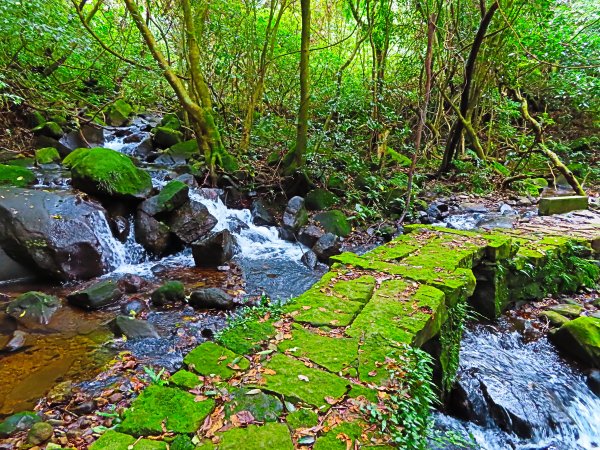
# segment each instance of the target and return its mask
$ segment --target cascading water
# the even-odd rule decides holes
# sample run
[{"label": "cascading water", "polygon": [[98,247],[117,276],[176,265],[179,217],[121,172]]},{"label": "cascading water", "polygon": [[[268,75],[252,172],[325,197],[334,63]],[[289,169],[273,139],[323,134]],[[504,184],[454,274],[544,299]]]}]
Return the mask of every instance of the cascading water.
[{"label": "cascading water", "polygon": [[454,400],[453,412],[467,420],[461,420],[442,414],[436,415],[436,424],[438,428],[458,433],[468,440],[470,435],[480,449],[564,450],[600,449],[600,399],[587,386],[584,374],[572,367],[558,355],[555,348],[544,338],[529,342],[517,331],[506,330],[502,331],[490,326],[478,325],[473,330],[466,332],[461,347],[458,383],[460,393]]}]

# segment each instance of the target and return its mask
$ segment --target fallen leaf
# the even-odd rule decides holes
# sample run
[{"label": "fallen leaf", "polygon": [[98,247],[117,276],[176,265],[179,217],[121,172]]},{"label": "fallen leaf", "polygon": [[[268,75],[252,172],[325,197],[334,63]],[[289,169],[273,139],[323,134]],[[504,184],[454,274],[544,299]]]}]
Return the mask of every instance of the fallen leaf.
[{"label": "fallen leaf", "polygon": [[298,379],[302,381],[308,382],[310,381],[308,377],[304,375],[298,375]]}]

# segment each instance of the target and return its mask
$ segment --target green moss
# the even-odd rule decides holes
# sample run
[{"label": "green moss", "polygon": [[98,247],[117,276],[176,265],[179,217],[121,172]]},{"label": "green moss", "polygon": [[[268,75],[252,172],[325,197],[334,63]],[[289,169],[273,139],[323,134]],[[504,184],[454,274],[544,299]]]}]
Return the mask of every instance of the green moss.
[{"label": "green moss", "polygon": [[60,139],[64,133],[63,129],[55,122],[48,121],[32,129],[32,131],[35,135],[44,136],[50,137],[56,139]]},{"label": "green moss", "polygon": [[228,420],[234,414],[244,411],[250,412],[256,421],[263,422],[276,422],[283,411],[283,403],[275,396],[253,390],[243,388],[233,391],[232,398],[225,406],[225,416]]},{"label": "green moss", "polygon": [[117,432],[113,430],[108,430],[95,442],[90,446],[90,450],[163,450],[167,450],[167,445],[165,442],[146,439],[137,440],[137,439],[129,435]]},{"label": "green moss", "polygon": [[347,391],[347,381],[333,374],[318,369],[306,367],[302,362],[280,354],[276,354],[263,366],[275,372],[263,374],[265,383],[259,386],[269,391],[275,392],[292,400],[304,402],[324,410],[328,410],[330,406],[326,399],[328,397],[335,399],[342,397]]},{"label": "green moss", "polygon": [[358,399],[362,397],[368,401],[372,403],[376,403],[379,401],[378,396],[378,392],[376,389],[372,389],[358,384],[351,384],[351,388],[348,394],[348,398]]},{"label": "green moss", "polygon": [[[322,436],[318,438],[313,447],[313,450],[347,450],[348,445],[352,448],[360,448],[359,444],[363,429],[358,423],[352,422],[348,423],[343,423],[334,427]],[[347,443],[350,439],[350,444]]]},{"label": "green moss", "polygon": [[182,158],[188,160],[194,158],[198,158],[202,156],[199,151],[198,144],[196,139],[191,139],[176,144],[170,147],[167,153],[172,156]]},{"label": "green moss", "polygon": [[287,415],[286,420],[287,423],[292,429],[309,428],[316,426],[318,422],[318,416],[312,409],[301,408]]},{"label": "green moss", "polygon": [[291,313],[295,321],[301,323],[307,323],[316,326],[346,326],[350,324],[354,318],[363,307],[363,303],[343,299],[325,294],[314,288],[301,295],[296,301],[285,306],[285,311]]},{"label": "green moss", "polygon": [[178,180],[173,180],[166,184],[161,190],[157,196],[157,207],[160,212],[169,212],[180,206],[184,203],[188,196],[189,188],[186,184]]},{"label": "green moss", "polygon": [[41,421],[41,418],[35,412],[29,411],[17,413],[6,418],[4,421],[0,423],[0,438],[4,438],[18,431],[24,431],[29,429],[32,425]]},{"label": "green moss", "polygon": [[218,435],[220,439],[218,446],[218,450],[262,449],[285,450],[293,450],[293,445],[289,431],[286,425],[277,423],[268,423],[262,426],[251,425],[246,428],[235,428]]},{"label": "green moss", "polygon": [[185,287],[183,283],[179,281],[169,281],[164,284],[152,292],[151,297],[152,302],[154,305],[163,306],[169,303],[176,302],[183,302],[185,299]]},{"label": "green moss", "polygon": [[307,358],[322,367],[332,372],[336,373],[341,372],[345,369],[352,366],[356,366],[357,361],[358,339],[334,338],[319,335],[301,328],[292,331],[292,339],[282,341],[279,345],[279,350],[283,352],[287,351],[295,357]]},{"label": "green moss", "polygon": [[7,165],[0,164],[0,185],[10,185],[18,187],[25,187],[30,185],[34,183],[36,179],[35,174],[31,170],[17,166]]},{"label": "green moss", "polygon": [[587,316],[583,316],[565,323],[554,335],[551,335],[552,341],[564,351],[578,359],[591,367],[600,368],[600,319]]},{"label": "green moss", "polygon": [[335,234],[335,235],[345,237],[349,235],[351,231],[351,226],[346,217],[340,210],[332,210],[317,214],[314,218],[326,231]]},{"label": "green moss", "polygon": [[248,360],[232,351],[213,342],[205,342],[193,350],[184,358],[184,362],[192,369],[202,375],[209,376],[215,375],[225,379],[232,377],[238,370],[244,370],[248,368],[250,364]]},{"label": "green moss", "polygon": [[324,189],[316,189],[311,191],[307,194],[305,199],[306,207],[310,210],[321,210],[326,209],[338,203],[339,199],[336,195]]},{"label": "green moss", "polygon": [[170,384],[188,390],[193,389],[197,387],[202,385],[203,383],[196,374],[182,369],[173,374],[168,380]]},{"label": "green moss", "polygon": [[160,127],[161,126],[172,129],[173,130],[179,130],[181,127],[181,122],[176,114],[172,113],[168,113],[163,116],[163,117],[160,123]]},{"label": "green moss", "polygon": [[183,138],[183,133],[164,126],[160,126],[153,129],[153,140],[154,144],[157,148],[166,149],[171,147],[181,142]]},{"label": "green moss", "polygon": [[122,99],[118,99],[109,107],[107,112],[109,121],[110,124],[114,126],[120,126],[124,125],[127,121],[129,116],[133,113],[133,109],[130,104]]},{"label": "green moss", "polygon": [[372,295],[375,285],[375,278],[369,275],[365,275],[353,280],[344,280],[336,282],[333,286],[333,291],[351,301],[365,303],[369,301]]},{"label": "green moss", "polygon": [[186,435],[179,435],[169,444],[169,450],[193,450],[197,447],[193,443],[191,438]]},{"label": "green moss", "polygon": [[220,334],[218,338],[219,343],[238,354],[249,354],[258,351],[261,347],[261,343],[275,335],[276,331],[273,325],[273,320],[261,322],[257,320],[243,322],[233,327],[227,329]]},{"label": "green moss", "polygon": [[103,148],[93,148],[91,149],[79,149],[67,156],[63,161],[64,165],[71,168],[72,177],[74,186],[87,192],[108,195],[114,195],[126,198],[142,198],[148,195],[152,189],[152,183],[150,175],[134,165],[130,158],[114,150]]},{"label": "green moss", "polygon": [[547,319],[550,324],[555,327],[559,327],[570,321],[570,319],[554,311],[543,311],[538,315],[542,318]]},{"label": "green moss", "polygon": [[176,388],[151,385],[145,389],[124,414],[124,421],[118,426],[119,431],[136,436],[147,435],[156,435],[164,433],[163,426],[170,432],[185,434],[194,433],[213,409],[215,405],[213,399],[195,402],[195,396]]},{"label": "green moss", "polygon": [[35,151],[35,156],[37,164],[48,164],[56,162],[60,162],[61,158],[58,152],[58,150],[52,147],[45,147],[47,148],[42,148]]}]

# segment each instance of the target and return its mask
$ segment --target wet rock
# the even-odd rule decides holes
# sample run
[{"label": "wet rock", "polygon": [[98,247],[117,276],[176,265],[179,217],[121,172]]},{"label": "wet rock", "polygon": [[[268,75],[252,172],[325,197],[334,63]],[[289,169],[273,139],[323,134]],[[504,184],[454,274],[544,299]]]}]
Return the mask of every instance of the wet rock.
[{"label": "wet rock", "polygon": [[182,206],[188,201],[189,187],[184,183],[177,180],[173,180],[165,185],[161,190],[159,194],[146,200],[139,205],[139,209],[149,215],[154,216],[164,213],[170,212]]},{"label": "wet rock", "polygon": [[104,133],[102,128],[91,125],[83,125],[80,129],[69,132],[62,137],[59,142],[71,151],[80,148],[93,147],[102,145],[104,141]]},{"label": "wet rock", "polygon": [[37,136],[43,136],[48,137],[59,140],[63,136],[64,132],[60,125],[55,122],[49,121],[51,122],[46,122],[32,129],[33,134]]},{"label": "wet rock", "polygon": [[183,174],[174,179],[177,181],[180,181],[188,186],[188,187],[192,188],[196,188],[200,187],[196,179],[193,175],[189,174]]},{"label": "wet rock", "polygon": [[334,194],[324,189],[314,189],[307,194],[305,200],[306,208],[310,210],[323,210],[331,207],[339,202],[339,198]]},{"label": "wet rock", "polygon": [[172,232],[183,242],[189,245],[205,236],[217,223],[217,219],[209,213],[208,209],[199,202],[190,201],[176,210],[170,217],[168,224]]},{"label": "wet rock", "polygon": [[484,205],[479,203],[471,202],[464,202],[459,205],[459,206],[462,211],[469,213],[485,213],[489,212],[489,209]]},{"label": "wet rock", "polygon": [[58,150],[52,147],[48,147],[35,150],[35,155],[36,163],[39,165],[51,164],[56,163],[61,161],[61,158],[58,152]]},{"label": "wet rock", "polygon": [[135,235],[136,241],[140,243],[147,251],[159,256],[165,255],[171,251],[174,243],[171,237],[170,229],[168,225],[160,221],[140,210],[136,212],[135,229]]},{"label": "wet rock", "polygon": [[189,304],[196,308],[207,309],[229,310],[235,307],[234,299],[228,294],[221,289],[217,288],[198,289],[192,293],[189,299]]},{"label": "wet rock", "polygon": [[107,121],[109,125],[120,127],[125,125],[128,121],[133,112],[132,106],[123,99],[119,99],[109,106],[107,113]]},{"label": "wet rock", "polygon": [[445,203],[441,203],[437,202],[429,205],[426,212],[430,222],[435,222],[440,221],[447,217],[449,213],[449,206]]},{"label": "wet rock", "polygon": [[297,196],[290,199],[284,212],[282,223],[284,229],[292,233],[296,233],[299,228],[307,224],[308,220],[308,214],[304,205],[304,198]]},{"label": "wet rock", "polygon": [[110,219],[109,220],[110,227],[113,234],[118,240],[125,243],[129,235],[130,229],[130,225],[128,219],[122,216],[117,216]]},{"label": "wet rock", "polygon": [[574,304],[561,304],[555,305],[550,307],[549,310],[557,313],[563,316],[570,318],[575,318],[579,317],[584,310],[582,306]]},{"label": "wet rock", "polygon": [[107,148],[96,147],[91,149],[78,149],[67,156],[63,161],[63,165],[71,169],[72,181],[73,186],[89,194],[131,200],[138,200],[145,199],[151,192],[153,188],[150,175],[145,171],[136,167],[128,156]]},{"label": "wet rock", "polygon": [[153,146],[151,137],[147,137],[141,140],[138,145],[134,149],[132,154],[139,158],[146,160],[150,160],[150,155],[153,154],[154,147]]},{"label": "wet rock", "polygon": [[309,225],[304,227],[299,230],[298,235],[298,241],[304,245],[310,248],[314,246],[319,239],[326,233],[318,227],[314,225]]},{"label": "wet rock", "polygon": [[309,250],[305,252],[301,258],[301,262],[307,267],[312,270],[314,270],[318,263],[318,258],[316,254],[311,250]]},{"label": "wet rock", "polygon": [[201,239],[192,243],[192,253],[196,266],[201,267],[216,267],[222,265],[227,262],[235,255],[237,246],[235,238],[228,230],[224,230],[214,233],[210,233]]},{"label": "wet rock", "polygon": [[111,330],[118,336],[124,335],[130,340],[149,338],[158,338],[160,337],[154,326],[150,323],[146,321],[136,319],[128,316],[118,315],[110,324]]},{"label": "wet rock", "polygon": [[600,319],[586,316],[582,316],[565,324],[555,333],[550,335],[551,341],[558,347],[567,354],[579,360],[590,367],[600,368]]},{"label": "wet rock", "polygon": [[228,218],[228,227],[231,231],[232,232],[237,234],[241,233],[242,230],[246,230],[249,229],[249,226],[237,217],[232,217],[234,218]]},{"label": "wet rock", "polygon": [[140,292],[147,284],[147,281],[141,277],[133,274],[126,274],[118,280],[118,285],[119,289],[125,293],[131,294]]},{"label": "wet rock", "polygon": [[317,256],[320,261],[327,263],[329,260],[329,258],[335,255],[340,254],[341,250],[341,244],[339,238],[335,235],[331,233],[326,233],[321,237],[313,247],[312,250]]},{"label": "wet rock", "polygon": [[148,309],[146,304],[142,300],[134,299],[129,301],[120,308],[121,313],[127,316],[136,316]]},{"label": "wet rock", "polygon": [[274,217],[261,200],[257,200],[253,202],[251,209],[252,220],[255,225],[260,226],[276,226],[276,221]]},{"label": "wet rock", "polygon": [[599,397],[600,397],[600,370],[596,369],[592,369],[588,374],[587,379],[587,383],[590,389],[593,392]]},{"label": "wet rock", "polygon": [[179,130],[181,127],[181,122],[177,115],[173,113],[168,113],[163,116],[159,125],[173,130]]},{"label": "wet rock", "polygon": [[[29,268],[9,257],[4,250],[0,247],[0,282],[13,280],[25,278],[32,278],[36,276]],[[0,301],[2,300],[0,297]]]},{"label": "wet rock", "polygon": [[47,441],[53,436],[54,430],[52,426],[48,423],[44,422],[38,422],[33,425],[29,431],[27,437],[27,443],[31,445],[38,445],[42,444]]},{"label": "wet rock", "polygon": [[153,292],[151,296],[152,304],[156,306],[164,306],[171,304],[185,301],[185,286],[179,281],[169,281],[164,284]]},{"label": "wet rock", "polygon": [[24,332],[19,330],[15,330],[11,338],[10,339],[1,350],[5,352],[9,352],[10,353],[15,352],[21,350],[27,346],[27,334]]},{"label": "wet rock", "polygon": [[153,140],[154,147],[158,149],[166,149],[181,142],[183,138],[183,134],[179,131],[167,127],[159,126],[154,129]]},{"label": "wet rock", "polygon": [[66,381],[60,383],[52,388],[47,395],[47,400],[50,405],[64,404],[70,401],[74,394],[73,390],[74,386],[71,381]]},{"label": "wet rock", "polygon": [[540,313],[540,317],[547,319],[550,324],[555,327],[559,327],[568,322],[569,320],[568,318],[554,311],[543,311]]},{"label": "wet rock", "polygon": [[73,406],[70,410],[74,413],[78,415],[85,415],[90,414],[94,411],[95,411],[97,406],[95,401],[93,400],[88,400],[77,404]]},{"label": "wet rock", "polygon": [[30,291],[19,296],[8,304],[7,309],[7,314],[22,324],[27,327],[38,325],[47,325],[54,314],[60,306],[60,299],[37,291]]},{"label": "wet rock", "polygon": [[27,411],[11,415],[0,424],[0,438],[5,438],[19,431],[25,431],[31,428],[35,424],[41,421],[41,418],[34,412]]},{"label": "wet rock", "polygon": [[285,228],[279,226],[278,231],[278,236],[283,240],[294,242],[296,241],[296,237],[294,232]]},{"label": "wet rock", "polygon": [[505,203],[501,205],[499,210],[502,215],[515,215],[516,213],[515,209],[513,208],[508,204]]},{"label": "wet rock", "polygon": [[90,310],[95,310],[114,303],[122,296],[122,292],[115,281],[111,280],[106,280],[94,284],[82,290],[72,293],[67,296],[67,300],[72,304],[79,307]]},{"label": "wet rock", "polygon": [[345,215],[340,210],[331,210],[315,215],[314,220],[320,224],[326,232],[332,233],[338,236],[345,237],[349,235],[351,231],[351,226]]},{"label": "wet rock", "polygon": [[79,196],[68,192],[51,192],[13,188],[4,188],[0,200],[0,244],[7,254],[16,261],[35,269],[43,275],[65,280],[90,278],[102,274],[108,267],[104,256],[112,254],[113,250],[109,243],[100,241],[96,235],[95,230],[99,221],[104,221],[105,211],[99,204],[86,200]]}]

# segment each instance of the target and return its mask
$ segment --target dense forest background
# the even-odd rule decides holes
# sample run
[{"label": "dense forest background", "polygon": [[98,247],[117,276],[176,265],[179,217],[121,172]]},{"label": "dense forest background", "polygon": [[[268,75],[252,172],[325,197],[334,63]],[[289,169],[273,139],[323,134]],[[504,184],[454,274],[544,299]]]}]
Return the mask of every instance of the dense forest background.
[{"label": "dense forest background", "polygon": [[484,194],[499,188],[513,189],[519,195],[537,195],[541,177],[552,182],[562,173],[576,191],[600,182],[600,7],[595,0],[433,0],[411,1],[379,0],[211,0],[3,0],[0,5],[0,99],[3,135],[0,145],[10,153],[28,152],[30,134],[21,118],[35,111],[69,129],[92,121],[110,125],[109,112],[124,101],[141,113],[179,113],[188,138],[196,138],[200,149],[192,167],[217,183],[223,171],[248,188],[274,194],[306,185],[325,188],[344,198],[357,220],[369,221],[384,212],[398,218],[406,210],[407,192],[443,195],[451,189]]}]

